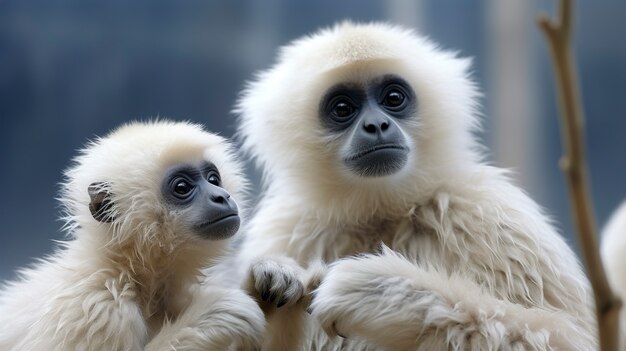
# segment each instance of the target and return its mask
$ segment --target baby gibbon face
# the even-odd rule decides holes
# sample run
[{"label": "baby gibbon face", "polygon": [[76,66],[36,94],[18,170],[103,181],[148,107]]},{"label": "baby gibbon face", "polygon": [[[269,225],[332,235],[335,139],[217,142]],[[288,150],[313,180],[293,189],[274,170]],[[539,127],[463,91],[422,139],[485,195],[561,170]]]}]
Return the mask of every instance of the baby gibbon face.
[{"label": "baby gibbon face", "polygon": [[158,245],[162,247],[177,247],[181,245],[199,243],[206,240],[219,240],[229,238],[237,232],[240,224],[239,209],[234,197],[241,196],[245,185],[240,166],[225,139],[205,131],[198,125],[182,122],[159,121],[146,123],[132,123],[121,127],[106,136],[90,144],[76,160],[76,165],[66,173],[69,181],[64,186],[67,210],[71,226],[96,227],[100,230],[83,231],[101,233],[103,229],[109,231],[113,242],[129,242],[139,245]]},{"label": "baby gibbon face", "polygon": [[219,169],[211,162],[205,160],[198,164],[192,164],[182,163],[174,165],[167,170],[163,178],[161,189],[166,206],[177,213],[179,223],[184,226],[185,230],[201,237],[214,240],[228,238],[235,234],[239,227],[240,221],[237,204],[228,192],[223,188]]},{"label": "baby gibbon face", "polygon": [[277,63],[248,85],[236,109],[241,118],[240,129],[245,148],[263,165],[267,180],[285,188],[291,184],[310,189],[328,189],[332,195],[339,187],[359,192],[384,191],[414,184],[419,179],[437,179],[439,172],[470,162],[477,157],[472,131],[477,127],[476,98],[478,94],[467,73],[469,60],[457,58],[455,53],[439,50],[437,45],[409,30],[380,23],[360,24],[345,22],[294,41],[281,49]]}]

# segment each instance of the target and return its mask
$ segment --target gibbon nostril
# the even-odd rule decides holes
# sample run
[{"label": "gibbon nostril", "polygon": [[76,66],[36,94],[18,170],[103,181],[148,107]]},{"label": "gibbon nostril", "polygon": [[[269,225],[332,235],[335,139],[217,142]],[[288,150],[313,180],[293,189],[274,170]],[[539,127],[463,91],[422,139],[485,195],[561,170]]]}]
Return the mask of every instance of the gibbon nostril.
[{"label": "gibbon nostril", "polygon": [[385,122],[384,121],[381,125],[381,130],[384,131],[388,129],[389,125],[389,123]]},{"label": "gibbon nostril", "polygon": [[223,204],[221,203],[226,203],[226,197],[222,196],[223,195],[219,195],[217,196],[213,196],[211,199],[213,202]]},{"label": "gibbon nostril", "polygon": [[365,124],[364,127],[365,131],[369,133],[376,133],[377,128],[372,124]]}]

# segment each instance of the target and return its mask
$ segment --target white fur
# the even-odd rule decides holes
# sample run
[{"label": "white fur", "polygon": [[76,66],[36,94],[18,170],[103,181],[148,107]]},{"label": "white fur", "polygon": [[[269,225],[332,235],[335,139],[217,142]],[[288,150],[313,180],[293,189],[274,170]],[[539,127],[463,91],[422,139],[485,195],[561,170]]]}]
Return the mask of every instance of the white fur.
[{"label": "white fur", "polygon": [[[172,165],[184,162],[212,161],[221,173],[224,187],[235,199],[242,195],[245,186],[240,167],[224,138],[203,131],[202,127],[191,123],[159,121],[147,123],[132,123],[121,127],[110,134],[89,144],[74,161],[74,165],[67,171],[60,198],[66,211],[66,226],[70,239],[62,243],[52,255],[21,271],[18,280],[9,283],[0,290],[0,350],[143,350],[147,342],[155,337],[160,343],[152,342],[150,350],[170,350],[170,344],[196,345],[179,350],[201,350],[215,343],[232,343],[235,339],[245,349],[253,349],[259,341],[264,325],[263,314],[254,301],[242,292],[199,286],[201,268],[227,252],[228,240],[212,241],[200,238],[181,229],[176,220],[176,213],[167,208],[161,198],[161,182],[165,172]],[[90,200],[87,190],[90,183],[110,182],[115,219],[111,224],[95,221],[88,208]]]},{"label": "white fur", "polygon": [[[249,259],[286,255],[306,267],[311,260],[321,259],[331,264],[314,296],[312,318],[293,308],[279,308],[270,315],[265,350],[295,349],[294,341],[304,350],[525,350],[590,350],[596,348],[596,329],[589,284],[577,259],[540,208],[499,169],[485,164],[473,132],[478,129],[478,92],[468,73],[470,61],[438,48],[435,44],[409,30],[382,24],[355,24],[346,22],[295,41],[282,49],[276,64],[247,86],[237,108],[244,145],[264,170],[265,189],[256,214],[248,224],[243,255]],[[398,74],[410,84],[417,96],[417,116],[398,123],[412,142],[408,166],[390,177],[360,178],[346,170],[339,157],[341,141],[331,137],[319,119],[319,101],[328,88],[340,82],[364,82],[384,74]],[[299,335],[297,318],[303,318],[308,326],[304,339]],[[329,337],[322,330],[343,335],[346,339]],[[314,286],[304,277],[300,282]]]},{"label": "white fur", "polygon": [[[610,284],[618,296],[621,296],[622,301],[626,301],[626,200],[620,206],[611,216],[608,222],[602,232],[602,239],[601,252],[607,276]],[[620,313],[620,326],[622,337],[622,345],[626,345],[626,310],[623,306]]]}]

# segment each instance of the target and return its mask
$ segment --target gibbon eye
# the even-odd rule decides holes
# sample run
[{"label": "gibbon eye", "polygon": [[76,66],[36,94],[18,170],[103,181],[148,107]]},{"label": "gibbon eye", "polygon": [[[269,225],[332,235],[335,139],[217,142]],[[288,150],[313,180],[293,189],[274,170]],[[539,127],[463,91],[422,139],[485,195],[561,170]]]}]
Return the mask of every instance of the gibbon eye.
[{"label": "gibbon eye", "polygon": [[343,121],[353,116],[357,108],[351,102],[344,98],[343,98],[334,103],[332,108],[331,113],[335,120]]},{"label": "gibbon eye", "polygon": [[183,179],[182,179],[175,181],[174,185],[173,190],[177,195],[183,197],[189,195],[193,189],[193,185],[192,185],[187,181]]},{"label": "gibbon eye", "polygon": [[221,180],[219,176],[216,172],[210,172],[207,177],[207,181],[212,184],[216,186],[221,186]]},{"label": "gibbon eye", "polygon": [[397,89],[392,89],[387,92],[384,97],[382,101],[382,104],[387,107],[396,108],[400,107],[404,104],[405,98],[405,96],[403,92]]}]

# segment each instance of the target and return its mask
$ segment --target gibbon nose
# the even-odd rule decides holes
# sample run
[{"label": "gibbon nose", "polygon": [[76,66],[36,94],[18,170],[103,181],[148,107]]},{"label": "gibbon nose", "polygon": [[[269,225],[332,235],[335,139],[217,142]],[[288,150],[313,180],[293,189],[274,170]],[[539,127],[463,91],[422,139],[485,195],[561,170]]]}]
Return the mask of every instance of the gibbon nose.
[{"label": "gibbon nose", "polygon": [[371,134],[377,134],[386,132],[389,128],[390,124],[388,117],[383,114],[373,114],[371,113],[363,117],[363,128],[366,133]]},{"label": "gibbon nose", "polygon": [[230,195],[226,194],[225,196],[223,195],[214,195],[211,197],[211,201],[216,203],[221,204],[226,203],[228,198],[230,198]]},{"label": "gibbon nose", "polygon": [[210,202],[213,207],[220,209],[230,209],[234,207],[230,194],[221,188],[212,189],[210,197]]}]

